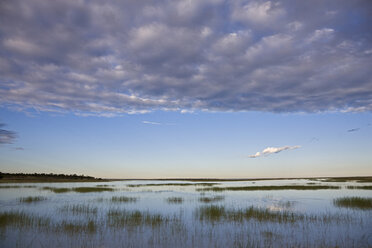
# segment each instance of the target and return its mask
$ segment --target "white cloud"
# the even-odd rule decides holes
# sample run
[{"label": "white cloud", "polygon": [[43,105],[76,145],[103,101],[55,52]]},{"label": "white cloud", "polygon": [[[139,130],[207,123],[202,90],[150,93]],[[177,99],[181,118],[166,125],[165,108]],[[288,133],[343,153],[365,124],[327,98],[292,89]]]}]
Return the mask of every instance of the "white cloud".
[{"label": "white cloud", "polygon": [[249,24],[256,24],[266,26],[272,25],[282,17],[285,15],[286,11],[280,7],[278,3],[270,2],[272,1],[262,2],[256,2],[252,1],[242,6],[236,5],[232,14],[232,18],[241,22]]},{"label": "white cloud", "polygon": [[287,150],[292,150],[300,148],[302,146],[285,146],[281,147],[269,147],[265,148],[262,152],[257,152],[253,155],[248,156],[251,158],[255,158],[263,156],[267,156],[272,154],[274,153],[278,153]]},{"label": "white cloud", "polygon": [[142,121],[143,124],[157,125],[163,125],[161,123],[149,121]]}]

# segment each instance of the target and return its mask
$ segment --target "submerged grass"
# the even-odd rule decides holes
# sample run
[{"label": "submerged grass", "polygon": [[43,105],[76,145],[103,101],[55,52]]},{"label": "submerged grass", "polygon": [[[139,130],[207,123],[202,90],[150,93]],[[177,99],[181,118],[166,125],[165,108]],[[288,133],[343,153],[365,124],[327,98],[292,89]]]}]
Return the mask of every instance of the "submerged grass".
[{"label": "submerged grass", "polygon": [[111,198],[111,202],[122,203],[133,203],[137,201],[139,199],[134,197],[118,196],[114,196]]},{"label": "submerged grass", "polygon": [[24,203],[33,203],[43,201],[44,201],[48,198],[41,196],[37,196],[33,197],[29,196],[30,197],[25,197],[19,198],[19,202]]},{"label": "submerged grass", "polygon": [[107,224],[112,227],[121,228],[119,227],[134,226],[150,226],[154,227],[166,223],[170,221],[169,217],[165,217],[159,214],[155,214],[148,212],[142,212],[137,210],[133,211],[111,209],[107,214]]},{"label": "submerged grass", "polygon": [[213,197],[201,197],[197,200],[200,202],[205,203],[211,203],[220,201],[224,200],[224,196],[215,196]]},{"label": "submerged grass", "polygon": [[217,192],[228,191],[254,191],[275,190],[313,190],[334,189],[338,189],[342,188],[340,186],[320,185],[284,185],[280,186],[249,186],[229,187],[209,187],[205,188],[197,189],[197,191],[213,191]]},{"label": "submerged grass", "polygon": [[181,197],[169,197],[165,200],[169,203],[172,204],[179,204],[183,203],[184,199]]},{"label": "submerged grass", "polygon": [[338,207],[342,207],[347,208],[365,210],[371,210],[372,208],[372,198],[352,197],[344,197],[342,198],[338,198],[333,200],[333,204]]}]

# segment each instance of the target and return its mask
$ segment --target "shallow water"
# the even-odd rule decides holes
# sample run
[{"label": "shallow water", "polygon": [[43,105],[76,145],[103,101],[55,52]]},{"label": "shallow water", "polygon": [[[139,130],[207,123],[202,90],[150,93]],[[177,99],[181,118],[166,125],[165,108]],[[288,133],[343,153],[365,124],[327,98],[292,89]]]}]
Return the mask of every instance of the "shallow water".
[{"label": "shallow water", "polygon": [[[21,212],[39,218],[47,218],[48,224],[41,226],[32,222],[28,223],[9,221],[4,224],[0,218],[0,247],[176,247],[336,247],[372,247],[372,210],[363,210],[335,207],[332,200],[339,197],[372,197],[371,190],[345,189],[349,185],[371,185],[371,184],[351,182],[324,182],[301,179],[295,180],[231,181],[217,183],[214,187],[302,185],[307,184],[340,186],[342,189],[300,190],[227,191],[218,192],[197,190],[211,186],[197,186],[198,182],[178,181],[121,181],[98,183],[32,183],[23,184],[34,188],[0,188],[0,213]],[[302,220],[292,221],[262,220],[255,218],[236,220],[220,217],[214,220],[205,219],[201,220],[199,209],[207,206],[224,207],[225,211],[244,209],[252,206],[258,209],[266,209],[274,213],[286,212],[309,217]],[[43,187],[64,188],[95,187],[99,185],[107,185],[115,191],[82,193],[73,192],[55,193],[49,190],[43,190]],[[125,211],[130,216],[122,222],[118,222],[119,217],[107,215],[111,211]],[[191,186],[151,186],[127,187],[133,184],[172,184],[196,184]],[[20,202],[20,197],[43,196],[46,200],[29,203]],[[136,197],[136,202],[111,202],[113,196]],[[200,197],[213,198],[219,196],[216,201],[208,203],[200,201]],[[173,203],[166,200],[170,197],[182,198],[182,203]],[[146,220],[146,216],[159,215],[159,220]],[[142,217],[134,217],[129,214],[138,210]],[[82,206],[72,211],[73,206]],[[91,220],[91,226],[87,225]],[[9,186],[16,184],[5,184]]]}]

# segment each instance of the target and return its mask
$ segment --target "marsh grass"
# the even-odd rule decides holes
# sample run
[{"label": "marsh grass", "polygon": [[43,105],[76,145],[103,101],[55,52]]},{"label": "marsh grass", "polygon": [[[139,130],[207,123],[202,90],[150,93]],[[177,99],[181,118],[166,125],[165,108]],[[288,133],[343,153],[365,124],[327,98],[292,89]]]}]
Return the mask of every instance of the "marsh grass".
[{"label": "marsh grass", "polygon": [[19,229],[24,228],[39,228],[43,227],[45,228],[50,226],[50,219],[46,217],[42,217],[36,216],[26,213],[22,211],[7,211],[9,212],[4,212],[0,213],[0,228],[2,228],[15,227]]},{"label": "marsh grass", "polygon": [[92,234],[96,233],[97,229],[97,225],[93,220],[89,220],[89,221],[85,223],[83,222],[75,222],[77,221],[71,222],[63,221],[57,228],[58,231],[61,231],[70,235],[81,235],[82,233],[87,234]]},{"label": "marsh grass", "polygon": [[47,187],[42,187],[41,190],[47,190],[51,191],[55,193],[65,193],[70,192],[73,190],[70,188],[63,188]]},{"label": "marsh grass", "polygon": [[47,190],[51,191],[55,193],[62,193],[73,192],[82,193],[101,192],[110,191],[114,191],[114,189],[113,188],[105,187],[101,187],[95,186],[97,187],[84,187],[66,188],[47,187],[40,188],[43,190]]},{"label": "marsh grass", "polygon": [[327,182],[346,182],[355,181],[361,183],[372,183],[372,177],[330,177],[332,178],[328,178],[320,179],[320,181]]},{"label": "marsh grass", "polygon": [[80,204],[76,204],[74,205],[68,205],[64,206],[58,210],[62,211],[60,212],[64,212],[73,214],[77,215],[82,214],[96,214],[98,210],[98,208],[97,207],[93,207],[89,205]]},{"label": "marsh grass", "polygon": [[220,201],[223,201],[224,200],[224,196],[215,196],[213,197],[199,197],[198,201],[204,203],[212,203]]},{"label": "marsh grass", "polygon": [[143,226],[148,226],[155,227],[170,221],[170,217],[165,217],[159,214],[155,214],[148,212],[143,212],[136,210],[132,211],[124,210],[119,210],[111,209],[107,214],[107,224],[111,227],[120,228],[124,227]]},{"label": "marsh grass", "polygon": [[0,189],[9,189],[24,188],[36,188],[36,186],[32,185],[26,185],[22,186],[18,185],[0,185]]},{"label": "marsh grass", "polygon": [[347,189],[356,189],[361,190],[359,189],[364,190],[372,190],[372,185],[367,185],[369,186],[365,185],[367,186],[347,186]]},{"label": "marsh grass", "polygon": [[169,203],[172,204],[179,204],[183,203],[184,199],[181,197],[169,197],[165,200]]},{"label": "marsh grass", "polygon": [[114,189],[113,188],[105,187],[75,187],[77,188],[72,188],[73,191],[79,193],[86,193],[97,192],[114,191]]},{"label": "marsh grass", "polygon": [[33,197],[29,196],[30,197],[25,197],[19,198],[19,202],[24,203],[33,203],[43,201],[44,201],[48,198],[41,196],[37,196]]},{"label": "marsh grass", "polygon": [[114,196],[111,198],[111,202],[120,203],[132,203],[137,202],[138,198],[133,197],[119,196]]},{"label": "marsh grass", "polygon": [[343,198],[338,198],[333,200],[333,204],[337,207],[341,207],[354,209],[367,210],[371,210],[372,208],[372,198],[352,197],[341,197]]},{"label": "marsh grass", "polygon": [[340,186],[320,185],[284,185],[280,186],[249,186],[229,187],[210,187],[198,189],[195,190],[200,191],[212,191],[216,192],[229,191],[255,191],[276,190],[313,190],[334,189],[338,189],[342,188]]},{"label": "marsh grass", "polygon": [[252,206],[244,209],[227,209],[223,206],[213,205],[208,206],[203,206],[198,209],[194,212],[194,216],[201,221],[214,222],[223,222],[227,221],[234,222],[239,222],[253,220],[260,222],[290,223],[293,223],[301,221],[304,222],[316,222],[327,223],[334,222],[338,223],[343,222],[349,222],[351,221],[349,216],[327,214],[323,215],[310,215],[291,212],[286,210],[280,211],[273,211],[266,208],[260,208]]},{"label": "marsh grass", "polygon": [[160,184],[128,184],[127,187],[145,187],[162,186],[212,186],[220,184],[218,183],[164,183]]}]

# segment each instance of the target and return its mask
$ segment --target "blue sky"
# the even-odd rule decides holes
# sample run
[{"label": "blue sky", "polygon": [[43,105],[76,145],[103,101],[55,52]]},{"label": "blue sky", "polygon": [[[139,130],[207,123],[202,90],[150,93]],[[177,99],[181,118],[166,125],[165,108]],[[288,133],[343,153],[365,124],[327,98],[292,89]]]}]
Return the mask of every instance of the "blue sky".
[{"label": "blue sky", "polygon": [[220,0],[97,1],[75,1],[13,0],[0,2],[0,171],[13,172],[44,172],[85,174],[101,177],[139,178],[166,177],[268,177],[372,175],[371,159],[372,64],[372,6],[369,1],[327,0],[302,1]]},{"label": "blue sky", "polygon": [[[371,173],[371,162],[370,149],[372,145],[371,113],[278,114],[254,112],[228,113],[210,113],[200,112],[184,114],[160,111],[147,114],[126,115],[121,117],[83,117],[70,114],[54,115],[47,113],[36,113],[31,117],[22,113],[1,109],[2,120],[7,120],[7,130],[17,130],[17,138],[13,144],[2,145],[0,152],[0,163],[3,171],[31,172],[80,173],[104,177],[135,178],[174,177],[272,177],[323,176],[367,175]],[[284,146],[302,146],[297,149],[284,151],[253,158],[248,156],[269,147],[282,147]],[[347,132],[358,127],[357,131]],[[143,122],[153,122],[158,124],[149,124]],[[22,146],[23,150],[15,149]]]}]

